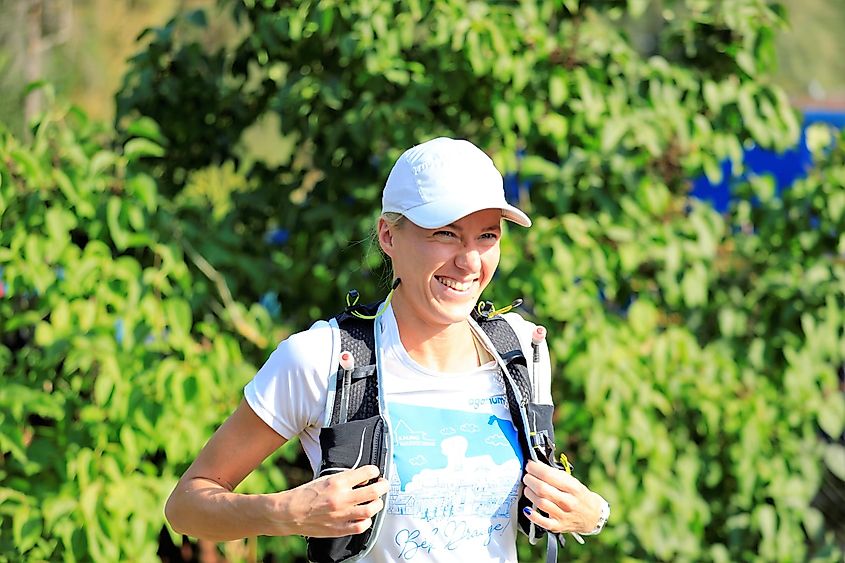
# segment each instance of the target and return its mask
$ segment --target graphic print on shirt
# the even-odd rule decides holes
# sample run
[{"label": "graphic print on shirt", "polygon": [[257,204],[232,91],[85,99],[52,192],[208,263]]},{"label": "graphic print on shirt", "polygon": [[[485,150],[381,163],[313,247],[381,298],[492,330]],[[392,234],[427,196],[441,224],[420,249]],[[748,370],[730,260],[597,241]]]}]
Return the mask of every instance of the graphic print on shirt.
[{"label": "graphic print on shirt", "polygon": [[[504,396],[498,396],[477,400],[468,407],[478,409],[466,411],[393,403],[389,406],[394,446],[394,467],[387,511],[392,515],[408,517],[408,526],[398,528],[393,542],[400,559],[408,560],[444,549],[451,551],[471,545],[486,546],[511,526],[511,507],[517,502],[522,470],[522,457],[515,428],[510,420],[501,418],[490,411],[491,406],[499,405],[499,411],[504,411]],[[480,402],[488,404],[486,414],[479,406]]]}]

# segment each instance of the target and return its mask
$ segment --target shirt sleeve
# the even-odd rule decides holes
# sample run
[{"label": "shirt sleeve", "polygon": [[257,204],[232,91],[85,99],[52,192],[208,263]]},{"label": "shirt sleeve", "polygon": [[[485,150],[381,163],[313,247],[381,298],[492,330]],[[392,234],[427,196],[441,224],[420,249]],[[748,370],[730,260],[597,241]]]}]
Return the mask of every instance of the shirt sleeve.
[{"label": "shirt sleeve", "polygon": [[535,398],[535,402],[541,404],[553,404],[551,389],[551,370],[548,344],[544,338],[539,347],[539,362],[536,366],[533,361],[532,335],[537,325],[522,318],[517,312],[505,313],[504,317],[513,328],[519,339],[524,354],[528,362],[528,368],[531,379],[536,382],[539,396]]},{"label": "shirt sleeve", "polygon": [[301,433],[305,428],[321,424],[326,403],[328,382],[332,361],[332,329],[327,321],[318,321],[309,330],[297,333],[282,341],[264,364],[244,389],[245,399],[254,412],[269,426],[287,440]]}]

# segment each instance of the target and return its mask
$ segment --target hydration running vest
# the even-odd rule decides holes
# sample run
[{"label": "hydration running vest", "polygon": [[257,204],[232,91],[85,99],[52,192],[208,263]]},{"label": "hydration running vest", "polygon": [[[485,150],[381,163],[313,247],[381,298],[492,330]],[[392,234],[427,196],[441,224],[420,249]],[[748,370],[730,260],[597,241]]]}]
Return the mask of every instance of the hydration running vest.
[{"label": "hydration running vest", "polygon": [[[326,407],[326,423],[319,434],[322,460],[317,477],[339,472],[370,464],[378,466],[385,477],[392,462],[392,449],[378,370],[380,350],[374,318],[379,304],[351,306],[330,321],[340,332],[340,347],[333,347],[335,357],[339,359],[340,351],[350,351],[354,357],[354,369],[350,371],[340,367],[329,379],[329,390]],[[572,469],[563,456],[560,462],[555,457],[554,430],[552,422],[553,406],[535,403],[526,359],[516,334],[508,322],[502,316],[490,316],[491,305],[481,313],[474,310],[472,317],[494,346],[494,355],[502,373],[508,406],[518,437],[524,461],[534,460],[568,471]],[[336,563],[357,561],[369,552],[378,536],[386,510],[382,510],[373,517],[373,525],[363,533],[335,538],[307,538],[307,557],[313,563]],[[532,544],[547,533],[547,563],[556,562],[558,546],[565,543],[564,535],[550,533],[531,522],[522,511],[533,504],[522,494],[518,504],[518,526]],[[372,317],[364,320],[352,313]]]}]

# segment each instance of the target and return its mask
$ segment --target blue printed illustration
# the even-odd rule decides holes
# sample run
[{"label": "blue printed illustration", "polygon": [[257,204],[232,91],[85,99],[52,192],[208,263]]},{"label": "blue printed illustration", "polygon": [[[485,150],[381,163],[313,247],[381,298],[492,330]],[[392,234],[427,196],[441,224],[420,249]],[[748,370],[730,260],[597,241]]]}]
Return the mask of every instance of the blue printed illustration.
[{"label": "blue printed illustration", "polygon": [[499,520],[498,526],[508,526],[511,507],[517,500],[522,468],[522,458],[515,429],[512,423],[493,414],[391,403],[390,410],[394,448],[394,465],[398,480],[392,483],[388,513],[413,516],[429,522],[447,519],[480,517],[492,522]]}]

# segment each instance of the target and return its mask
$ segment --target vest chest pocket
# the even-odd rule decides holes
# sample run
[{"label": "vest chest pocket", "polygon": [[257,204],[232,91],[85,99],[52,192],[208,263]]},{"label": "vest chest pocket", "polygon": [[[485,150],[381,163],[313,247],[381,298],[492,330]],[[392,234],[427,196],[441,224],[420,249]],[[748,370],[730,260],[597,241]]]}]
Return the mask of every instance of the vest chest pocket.
[{"label": "vest chest pocket", "polygon": [[[318,477],[328,476],[367,465],[376,465],[383,474],[385,467],[385,424],[382,416],[379,415],[364,419],[351,421],[326,427],[321,430],[320,441],[322,459]],[[309,560],[318,563],[336,563],[361,554],[385,512],[383,509],[373,518],[374,522],[372,527],[360,534],[335,538],[307,538],[308,547],[307,554]],[[374,479],[365,484],[374,483]]]}]

